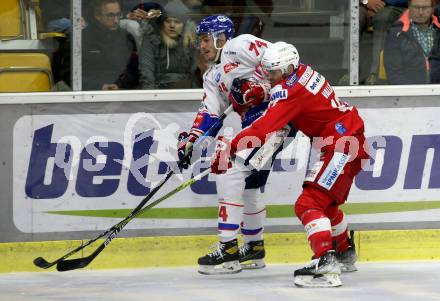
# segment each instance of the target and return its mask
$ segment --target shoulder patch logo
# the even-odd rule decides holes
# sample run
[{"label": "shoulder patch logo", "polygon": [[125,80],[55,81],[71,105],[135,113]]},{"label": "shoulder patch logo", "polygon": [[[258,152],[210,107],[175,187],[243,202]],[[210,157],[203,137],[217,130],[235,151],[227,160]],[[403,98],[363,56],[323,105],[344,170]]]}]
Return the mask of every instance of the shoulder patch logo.
[{"label": "shoulder patch logo", "polygon": [[288,86],[290,88],[296,83],[297,79],[297,75],[295,73],[290,76],[289,77],[285,82],[286,86]]}]

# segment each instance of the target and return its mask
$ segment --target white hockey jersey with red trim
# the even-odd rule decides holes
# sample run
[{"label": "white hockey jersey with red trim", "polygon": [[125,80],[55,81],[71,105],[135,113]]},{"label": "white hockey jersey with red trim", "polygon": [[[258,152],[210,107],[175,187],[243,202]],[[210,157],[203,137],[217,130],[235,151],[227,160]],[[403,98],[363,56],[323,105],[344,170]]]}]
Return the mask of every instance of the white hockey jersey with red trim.
[{"label": "white hockey jersey with red trim", "polygon": [[203,79],[204,96],[195,121],[191,130],[198,134],[202,134],[213,125],[220,115],[226,110],[230,103],[228,99],[229,91],[234,78],[249,79],[257,81],[264,81],[263,71],[260,64],[262,56],[270,42],[261,39],[249,34],[245,34],[237,37],[226,42],[221,54],[220,63],[211,66],[204,74]]}]

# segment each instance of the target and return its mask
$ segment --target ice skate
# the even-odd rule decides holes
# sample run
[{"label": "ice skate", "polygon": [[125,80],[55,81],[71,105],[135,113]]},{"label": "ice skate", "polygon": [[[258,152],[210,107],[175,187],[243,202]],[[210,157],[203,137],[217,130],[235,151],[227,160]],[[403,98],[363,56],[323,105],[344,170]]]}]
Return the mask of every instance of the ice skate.
[{"label": "ice skate", "polygon": [[248,243],[244,243],[239,249],[239,261],[241,265],[242,269],[260,269],[265,267],[264,257],[265,257],[264,240],[260,240],[258,241],[252,241]]},{"label": "ice skate", "polygon": [[340,277],[341,272],[339,264],[337,261],[335,251],[331,250],[324,255],[317,259],[313,259],[311,262],[301,269],[295,270],[294,275],[294,285],[301,287],[337,287],[342,285]]},{"label": "ice skate", "polygon": [[349,243],[349,247],[346,251],[338,253],[337,255],[337,259],[340,264],[341,272],[345,273],[348,272],[352,272],[357,271],[357,268],[355,264],[357,260],[357,258],[354,241],[353,237],[353,233],[351,230],[350,234]]},{"label": "ice skate", "polygon": [[357,256],[355,252],[355,246],[351,246],[345,251],[337,254],[337,258],[340,265],[341,271],[342,273],[358,271],[357,270],[357,268],[355,264],[357,260]]},{"label": "ice skate", "polygon": [[241,266],[239,262],[239,255],[237,239],[227,242],[219,242],[215,251],[208,254],[198,259],[199,268],[198,272],[202,274],[208,275],[229,274],[238,273],[242,271]]}]

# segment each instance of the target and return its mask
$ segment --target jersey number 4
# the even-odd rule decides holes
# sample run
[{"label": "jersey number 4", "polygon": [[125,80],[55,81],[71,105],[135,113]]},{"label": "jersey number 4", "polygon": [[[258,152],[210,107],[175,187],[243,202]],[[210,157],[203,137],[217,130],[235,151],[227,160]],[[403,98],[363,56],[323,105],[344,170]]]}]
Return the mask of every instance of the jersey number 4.
[{"label": "jersey number 4", "polygon": [[220,206],[219,211],[219,217],[223,219],[222,220],[223,222],[227,221],[228,216],[226,210],[226,206]]}]

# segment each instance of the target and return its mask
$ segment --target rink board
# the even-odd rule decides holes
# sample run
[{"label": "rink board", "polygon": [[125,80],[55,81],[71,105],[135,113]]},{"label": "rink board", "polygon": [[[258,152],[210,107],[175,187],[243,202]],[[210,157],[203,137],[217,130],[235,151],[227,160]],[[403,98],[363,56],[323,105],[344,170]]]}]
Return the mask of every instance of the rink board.
[{"label": "rink board", "polygon": [[[217,237],[213,235],[201,235],[199,236],[159,236],[153,237],[119,238],[115,239],[86,269],[140,268],[150,267],[195,266],[198,258],[203,255],[217,242]],[[389,230],[387,231],[363,231],[355,232],[355,241],[359,262],[384,261],[440,261],[440,230]],[[0,243],[0,256],[3,260],[0,266],[0,272],[45,271],[34,266],[32,262],[35,258],[41,256],[50,261],[54,260],[81,244],[81,240],[30,242],[14,243]],[[265,235],[266,263],[271,264],[300,264],[309,260],[312,255],[304,233],[270,233]],[[96,246],[96,243],[77,256],[88,256]],[[48,270],[54,271],[54,267]]]},{"label": "rink board", "polygon": [[[26,96],[15,95],[9,99],[22,104],[1,101],[0,119],[2,147],[0,153],[2,160],[0,176],[1,193],[0,220],[2,231],[0,242],[80,239],[90,237],[114,224],[130,212],[175,162],[175,145],[178,132],[190,127],[199,102],[194,96],[188,97],[184,94],[126,93],[115,94],[93,93],[47,95],[44,99],[40,94],[31,100]],[[366,135],[370,140],[370,153],[373,158],[368,170],[362,171],[356,180],[345,208],[352,228],[361,230],[384,229],[440,229],[440,109],[437,95],[413,96],[378,96],[358,93],[357,97],[347,97],[352,91],[338,91],[344,99],[357,106],[366,123]],[[176,195],[127,225],[122,236],[214,234],[217,222],[215,175],[210,176]],[[302,228],[293,213],[293,204],[300,192],[309,159],[308,139],[301,138],[294,141],[278,157],[266,187],[264,196],[267,207],[266,232],[301,232]],[[163,189],[164,193],[176,187],[208,166],[208,160],[212,151],[211,145],[193,165],[192,169],[173,177]],[[237,131],[239,127],[237,115],[230,115],[224,125]]]}]

